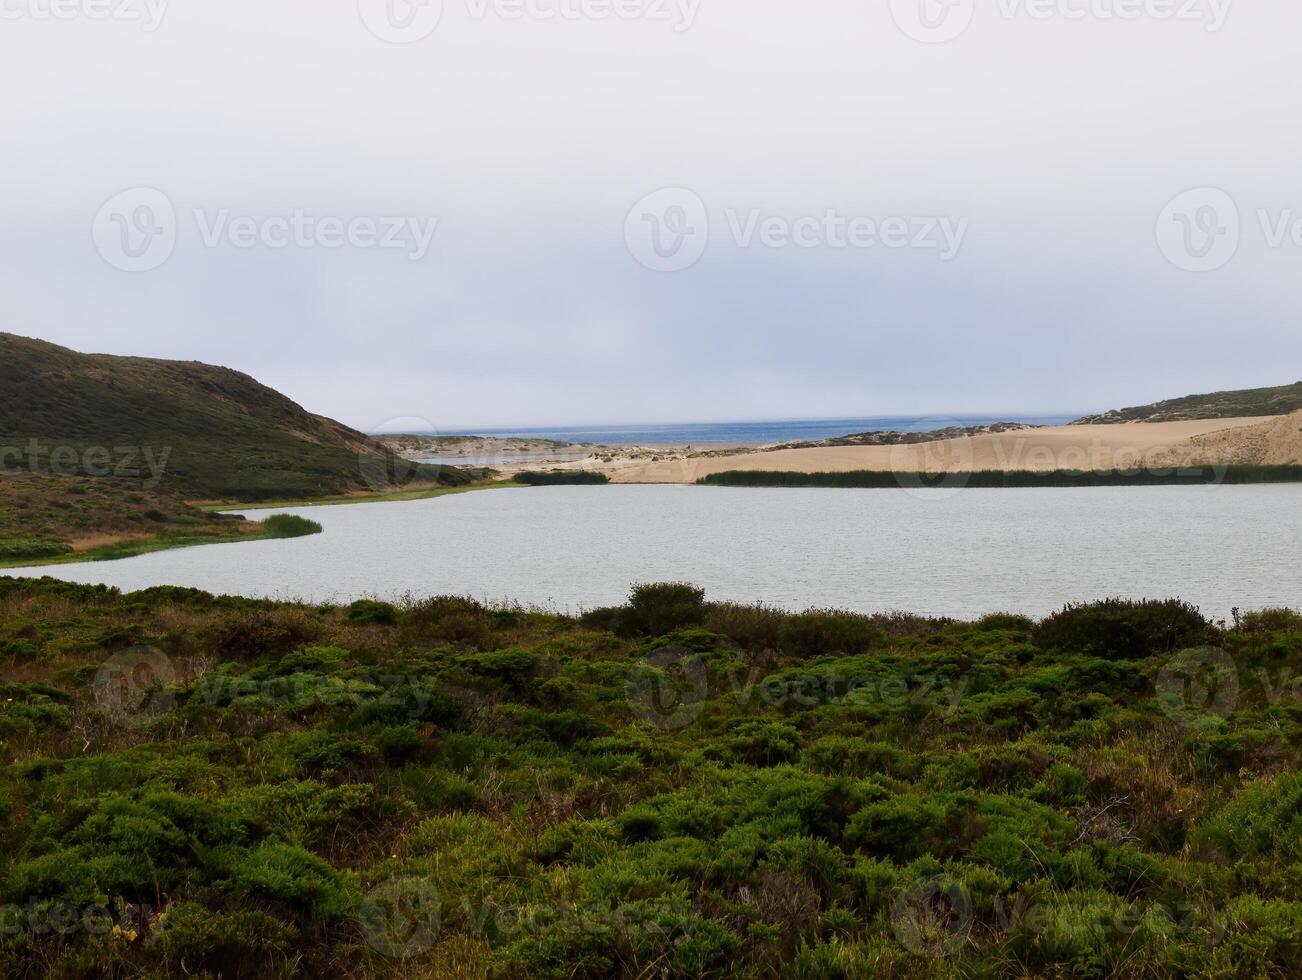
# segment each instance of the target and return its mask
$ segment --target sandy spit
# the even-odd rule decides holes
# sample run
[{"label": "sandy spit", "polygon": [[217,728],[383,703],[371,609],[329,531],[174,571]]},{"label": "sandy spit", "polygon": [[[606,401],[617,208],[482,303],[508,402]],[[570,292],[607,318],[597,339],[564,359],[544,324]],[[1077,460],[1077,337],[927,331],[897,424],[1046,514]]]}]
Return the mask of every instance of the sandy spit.
[{"label": "sandy spit", "polygon": [[[1210,462],[1255,462],[1252,446],[1265,439],[1260,433],[1281,422],[1280,418],[1254,417],[1216,420],[1051,427],[909,445],[838,447],[782,450],[727,456],[684,458],[649,463],[631,460],[594,468],[603,470],[616,483],[691,483],[708,474],[734,470],[769,470],[811,473],[859,471],[962,472],[986,470],[1126,469]],[[1248,430],[1240,438],[1235,430]]]}]

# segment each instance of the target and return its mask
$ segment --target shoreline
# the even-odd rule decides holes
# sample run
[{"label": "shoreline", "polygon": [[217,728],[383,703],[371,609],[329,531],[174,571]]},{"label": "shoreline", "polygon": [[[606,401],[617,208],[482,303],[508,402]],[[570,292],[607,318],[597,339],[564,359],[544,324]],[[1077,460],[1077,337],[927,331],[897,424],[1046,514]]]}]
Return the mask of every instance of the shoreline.
[{"label": "shoreline", "polygon": [[230,534],[199,534],[168,537],[147,536],[137,537],[125,536],[81,551],[75,550],[63,554],[37,559],[22,559],[0,562],[0,570],[18,570],[62,565],[95,563],[120,560],[152,553],[216,544],[235,544],[253,541],[283,539],[321,533],[322,529],[313,522],[302,522],[314,525],[316,529],[288,534],[269,525],[272,517],[261,521],[245,521],[241,526],[246,529]]},{"label": "shoreline", "polygon": [[[232,544],[284,538],[279,534],[266,530],[225,535],[204,534],[172,537],[126,537],[92,548],[39,559],[18,559],[11,561],[0,561],[0,572],[60,565],[93,563],[120,560],[158,552],[217,544]],[[361,495],[304,501],[276,501],[253,504],[208,502],[193,505],[198,509],[211,513],[225,513],[293,509],[367,503],[399,502],[425,499],[480,490],[525,488],[523,484],[502,481],[474,486],[396,492],[383,495]],[[250,525],[258,526],[260,521],[248,521]]]},{"label": "shoreline", "polygon": [[252,502],[226,501],[206,501],[194,503],[195,508],[208,512],[257,511],[275,509],[349,505],[353,504],[395,502],[428,499],[450,495],[486,490],[524,488],[523,484],[508,479],[459,487],[437,487],[415,490],[404,490],[381,494],[373,493],[364,493],[308,499],[292,499]]}]

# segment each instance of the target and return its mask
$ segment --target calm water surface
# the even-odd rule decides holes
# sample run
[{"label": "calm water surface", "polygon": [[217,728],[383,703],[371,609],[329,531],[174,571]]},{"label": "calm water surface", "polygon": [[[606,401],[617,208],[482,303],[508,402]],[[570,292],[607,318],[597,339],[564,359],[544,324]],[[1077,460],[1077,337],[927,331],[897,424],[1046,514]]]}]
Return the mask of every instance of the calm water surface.
[{"label": "calm water surface", "polygon": [[1107,597],[1184,597],[1219,618],[1235,607],[1302,606],[1302,486],[967,490],[946,499],[921,499],[898,490],[729,489],[682,486],[612,486],[483,491],[421,501],[292,510],[322,523],[326,533],[308,538],[197,547],[119,561],[20,571],[134,589],[163,584],[191,586],[217,593],[326,601],[450,593],[571,610],[620,602],[635,581],[689,580],[706,587],[710,598],[768,602],[785,607],[832,606],[871,612],[898,608],[924,614],[969,617],[1000,609],[1042,615],[1069,601]]}]

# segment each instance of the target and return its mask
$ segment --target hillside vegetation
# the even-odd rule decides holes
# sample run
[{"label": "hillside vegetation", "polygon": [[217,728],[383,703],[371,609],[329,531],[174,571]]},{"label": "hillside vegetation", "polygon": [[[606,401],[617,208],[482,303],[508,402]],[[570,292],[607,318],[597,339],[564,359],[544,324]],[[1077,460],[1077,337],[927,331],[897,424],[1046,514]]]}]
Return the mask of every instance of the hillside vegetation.
[{"label": "hillside vegetation", "polygon": [[974,623],[715,604],[687,584],[638,587],[627,604],[575,619],[443,597],[396,606],[368,599],[346,607],[283,605],[164,587],[126,596],[102,587],[0,580],[0,975],[26,977],[726,978],[1280,978],[1302,976],[1302,616],[1278,610],[1211,624],[1179,601],[1074,606],[1041,622],[997,614]]},{"label": "hillside vegetation", "polygon": [[1129,422],[1160,422],[1285,415],[1302,409],[1302,382],[1286,386],[1227,391],[1187,396],[1142,406],[1115,410],[1077,420],[1074,424],[1109,424]]},{"label": "hillside vegetation", "polygon": [[199,363],[79,353],[46,342],[0,333],[0,453],[0,469],[82,476],[115,476],[146,482],[192,499],[257,500],[316,497],[418,482],[460,484],[471,480],[459,470],[397,462],[389,450],[379,449],[361,433],[307,411],[279,393],[234,370]]},{"label": "hillside vegetation", "polygon": [[109,477],[98,479],[21,474],[0,476],[0,566],[73,554],[147,539],[181,541],[208,537],[237,539],[253,528],[241,518],[196,510],[171,492],[143,487],[140,482]]}]

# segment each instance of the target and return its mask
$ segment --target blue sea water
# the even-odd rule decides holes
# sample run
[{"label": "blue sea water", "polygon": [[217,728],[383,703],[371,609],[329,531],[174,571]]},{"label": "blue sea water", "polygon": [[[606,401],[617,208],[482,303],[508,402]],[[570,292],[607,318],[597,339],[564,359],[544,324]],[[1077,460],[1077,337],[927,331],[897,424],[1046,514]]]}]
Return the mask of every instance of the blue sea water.
[{"label": "blue sea water", "polygon": [[747,445],[819,440],[878,430],[922,431],[958,425],[971,426],[1010,422],[1044,425],[1061,425],[1080,417],[1081,413],[1056,415],[944,416],[894,416],[828,419],[646,425],[543,428],[500,428],[447,431],[438,434],[544,439],[578,443],[595,443],[609,445]]}]

